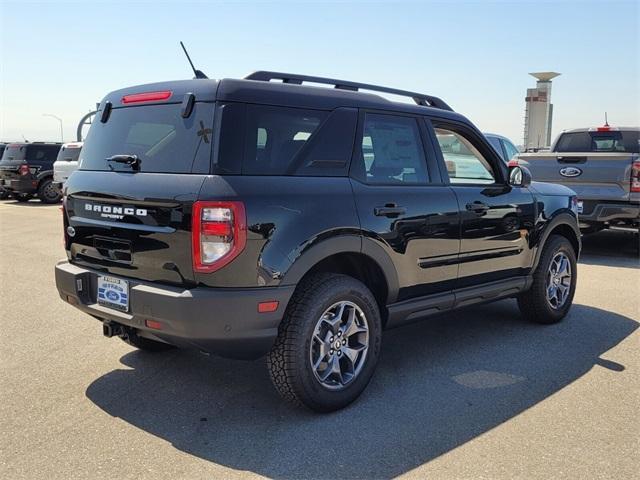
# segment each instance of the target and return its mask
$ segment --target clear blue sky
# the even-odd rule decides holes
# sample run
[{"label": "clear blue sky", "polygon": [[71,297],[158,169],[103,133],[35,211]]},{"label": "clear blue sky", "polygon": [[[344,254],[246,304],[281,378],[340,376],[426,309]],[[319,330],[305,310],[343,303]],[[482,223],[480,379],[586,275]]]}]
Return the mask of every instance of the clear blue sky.
[{"label": "clear blue sky", "polygon": [[76,121],[109,91],[133,84],[192,77],[177,41],[184,40],[197,66],[213,78],[240,77],[256,69],[280,70],[355,80],[430,93],[444,98],[454,109],[468,116],[483,130],[504,134],[520,144],[522,140],[525,90],[536,82],[527,72],[553,70],[563,74],[554,81],[552,99],[555,106],[554,135],[563,129],[601,124],[606,109],[611,124],[640,125],[640,14],[638,1],[484,2],[475,1],[423,2],[164,2],[82,3],[10,1],[0,0],[0,140],[20,140],[23,133],[30,141],[59,139],[59,123],[41,114],[50,112],[64,119],[65,140],[74,140]]}]

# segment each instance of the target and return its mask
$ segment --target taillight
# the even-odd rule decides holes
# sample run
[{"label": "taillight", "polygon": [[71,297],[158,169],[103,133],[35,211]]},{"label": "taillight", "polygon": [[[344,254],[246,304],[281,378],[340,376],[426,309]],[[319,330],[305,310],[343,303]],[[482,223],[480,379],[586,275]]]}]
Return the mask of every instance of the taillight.
[{"label": "taillight", "polygon": [[640,161],[636,161],[632,164],[630,184],[630,188],[631,192],[640,192]]},{"label": "taillight", "polygon": [[22,175],[28,175],[30,172],[29,165],[27,164],[21,164],[19,168],[19,174]]},{"label": "taillight", "polygon": [[243,202],[227,201],[196,201],[193,206],[192,223],[192,243],[193,267],[195,272],[209,273],[217,270],[225,266],[240,254],[246,245],[246,216]]},{"label": "taillight", "polygon": [[513,159],[509,160],[508,164],[507,164],[509,168],[515,167],[519,165],[517,159]]}]

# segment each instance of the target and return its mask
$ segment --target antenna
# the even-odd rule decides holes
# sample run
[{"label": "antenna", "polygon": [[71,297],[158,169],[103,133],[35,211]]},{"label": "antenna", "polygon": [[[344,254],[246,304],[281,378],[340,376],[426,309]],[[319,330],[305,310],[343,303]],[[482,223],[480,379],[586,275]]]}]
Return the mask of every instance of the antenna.
[{"label": "antenna", "polygon": [[605,113],[605,126],[609,127],[610,125],[608,123],[608,118],[606,110]]},{"label": "antenna", "polygon": [[25,135],[21,133],[21,135],[25,143],[29,143],[29,142],[25,136],[23,136]]},{"label": "antenna", "polygon": [[187,58],[194,73],[196,79],[207,79],[208,77],[201,71],[196,69],[182,41],[180,41],[180,44]]}]

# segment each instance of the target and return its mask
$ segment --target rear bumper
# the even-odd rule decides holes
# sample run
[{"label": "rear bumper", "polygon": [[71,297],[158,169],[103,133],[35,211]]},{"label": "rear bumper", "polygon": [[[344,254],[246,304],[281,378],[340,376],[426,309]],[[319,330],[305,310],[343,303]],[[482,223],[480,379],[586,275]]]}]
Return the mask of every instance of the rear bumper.
[{"label": "rear bumper", "polygon": [[1,186],[7,190],[11,192],[20,193],[26,193],[31,194],[37,192],[38,180],[30,175],[25,175],[18,178],[7,178],[3,179]]},{"label": "rear bumper", "polygon": [[[99,305],[96,300],[97,280],[98,272],[77,266],[61,260],[55,267],[56,286],[62,299],[102,321],[106,320],[134,328],[143,336],[162,340],[178,346],[195,348],[205,352],[231,358],[252,359],[260,357],[269,351],[277,335],[277,330],[294,287],[235,289],[198,287],[191,289],[185,289],[129,279],[129,312],[122,312]],[[260,301],[279,301],[277,311],[268,313],[258,313],[257,306]],[[151,329],[146,326],[145,320],[160,322],[162,329]]]},{"label": "rear bumper", "polygon": [[579,215],[579,221],[587,223],[599,223],[621,221],[640,221],[640,203],[605,203],[589,202],[593,204],[589,208],[588,213]]}]

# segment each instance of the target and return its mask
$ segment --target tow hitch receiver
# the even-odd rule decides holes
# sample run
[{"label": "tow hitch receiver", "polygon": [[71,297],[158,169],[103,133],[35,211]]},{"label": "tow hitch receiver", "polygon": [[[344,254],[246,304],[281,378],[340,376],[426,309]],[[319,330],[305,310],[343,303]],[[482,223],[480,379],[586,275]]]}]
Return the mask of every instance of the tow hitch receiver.
[{"label": "tow hitch receiver", "polygon": [[103,336],[110,338],[116,336],[121,336],[125,335],[125,330],[123,326],[115,322],[105,321],[103,324]]}]

